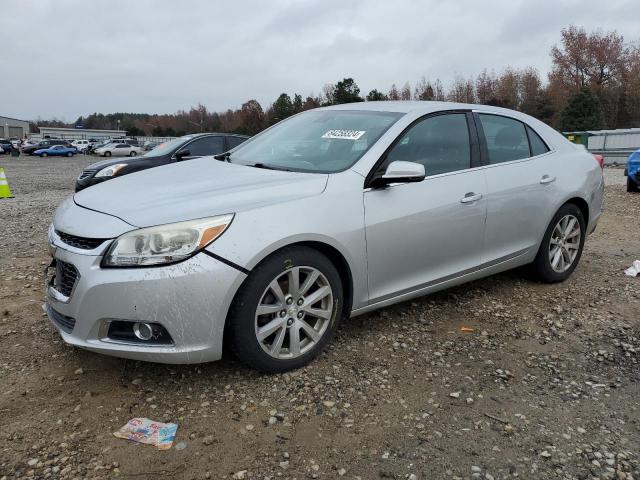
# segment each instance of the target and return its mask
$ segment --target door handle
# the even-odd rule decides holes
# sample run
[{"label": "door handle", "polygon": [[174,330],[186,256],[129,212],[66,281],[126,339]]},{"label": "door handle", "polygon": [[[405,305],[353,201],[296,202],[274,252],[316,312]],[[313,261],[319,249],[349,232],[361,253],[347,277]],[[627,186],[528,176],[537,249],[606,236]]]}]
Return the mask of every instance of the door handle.
[{"label": "door handle", "polygon": [[473,192],[469,192],[459,201],[462,203],[472,203],[477,201],[481,199],[482,198],[482,194],[477,194]]},{"label": "door handle", "polygon": [[543,175],[543,176],[540,181],[541,184],[548,184],[554,182],[556,179],[556,177],[551,176],[547,175]]}]

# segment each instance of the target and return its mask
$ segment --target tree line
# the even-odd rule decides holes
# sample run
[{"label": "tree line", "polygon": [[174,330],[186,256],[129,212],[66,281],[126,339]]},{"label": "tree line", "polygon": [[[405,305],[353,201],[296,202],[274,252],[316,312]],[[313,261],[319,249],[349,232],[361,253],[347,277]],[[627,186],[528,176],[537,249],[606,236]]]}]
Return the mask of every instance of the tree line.
[{"label": "tree line", "polygon": [[265,128],[299,112],[322,106],[366,101],[403,100],[451,101],[492,105],[518,110],[533,116],[562,131],[589,130],[640,127],[640,45],[627,41],[618,32],[588,32],[583,28],[572,26],[562,30],[560,43],[551,48],[552,69],[544,81],[534,67],[518,69],[507,67],[498,72],[484,70],[477,75],[466,78],[458,76],[446,87],[438,77],[434,81],[424,76],[412,85],[408,82],[393,85],[387,90],[374,89],[364,95],[353,78],[345,78],[333,84],[326,84],[318,95],[282,94],[265,109],[254,99],[248,100],[238,109],[212,113],[203,105],[172,114],[155,115],[134,113],[92,114],[86,117],[80,117],[71,125],[58,120],[38,121],[39,126],[81,126],[85,128],[113,129],[119,127],[133,136],[178,136],[190,133],[213,131],[254,135]]}]

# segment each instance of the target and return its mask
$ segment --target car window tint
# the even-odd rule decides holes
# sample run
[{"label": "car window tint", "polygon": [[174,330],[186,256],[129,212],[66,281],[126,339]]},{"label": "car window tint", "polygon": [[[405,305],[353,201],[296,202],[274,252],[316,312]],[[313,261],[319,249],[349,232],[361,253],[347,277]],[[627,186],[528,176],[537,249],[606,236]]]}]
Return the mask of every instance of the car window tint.
[{"label": "car window tint", "polygon": [[549,148],[541,138],[531,127],[527,126],[527,132],[528,132],[531,149],[532,156],[540,155],[545,153],[549,151]]},{"label": "car window tint", "polygon": [[127,144],[120,144],[115,147],[117,148],[129,148],[129,145]]},{"label": "car window tint", "polygon": [[244,142],[247,139],[242,137],[228,136],[227,139],[228,144],[228,148],[229,150],[234,148]]},{"label": "car window tint", "polygon": [[529,145],[524,125],[522,122],[509,118],[495,115],[485,114],[480,114],[479,116],[486,140],[489,157],[489,163],[494,164],[527,158],[530,156]]},{"label": "car window tint", "polygon": [[189,151],[191,156],[201,156],[214,155],[224,152],[224,142],[222,136],[210,136],[194,140],[183,148]]},{"label": "car window tint", "polygon": [[448,114],[433,116],[421,121],[410,128],[387,155],[387,161],[408,161],[424,164],[426,175],[432,175],[466,169],[470,168],[471,152],[469,132],[465,113],[458,114]]}]

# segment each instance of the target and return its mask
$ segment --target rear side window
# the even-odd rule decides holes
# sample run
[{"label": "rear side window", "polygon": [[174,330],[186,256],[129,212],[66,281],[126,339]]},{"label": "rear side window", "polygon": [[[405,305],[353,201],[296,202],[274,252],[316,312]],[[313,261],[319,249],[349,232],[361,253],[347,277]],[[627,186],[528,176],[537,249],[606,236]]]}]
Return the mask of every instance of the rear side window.
[{"label": "rear side window", "polygon": [[540,137],[531,127],[528,126],[526,127],[529,138],[531,150],[531,156],[541,155],[549,151],[549,149],[542,139]]},{"label": "rear side window", "polygon": [[490,164],[495,164],[526,158],[530,157],[529,144],[525,126],[522,122],[509,118],[495,115],[485,114],[480,114],[479,116],[486,141]]}]

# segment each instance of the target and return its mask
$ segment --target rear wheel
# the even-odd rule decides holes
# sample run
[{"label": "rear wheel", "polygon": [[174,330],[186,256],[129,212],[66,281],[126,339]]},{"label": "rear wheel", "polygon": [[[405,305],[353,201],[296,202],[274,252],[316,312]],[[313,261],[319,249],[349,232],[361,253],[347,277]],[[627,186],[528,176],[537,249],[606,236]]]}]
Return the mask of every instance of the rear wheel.
[{"label": "rear wheel", "polygon": [[228,319],[229,323],[231,346],[241,361],[258,370],[271,373],[282,372],[301,367],[317,356],[332,338],[339,322],[343,303],[343,289],[338,271],[328,258],[316,250],[304,247],[293,247],[278,252],[261,263],[251,272],[235,299]]},{"label": "rear wheel", "polygon": [[546,231],[537,255],[532,265],[534,272],[539,279],[548,283],[560,282],[566,280],[575,269],[581,257],[585,239],[586,227],[585,220],[581,211],[575,204],[569,203],[561,207],[552,220]]},{"label": "rear wheel", "polygon": [[634,181],[631,177],[627,176],[627,192],[638,192],[639,188],[638,183]]},{"label": "rear wheel", "polygon": [[129,155],[131,157],[135,157],[137,155],[135,151],[131,151]]}]

